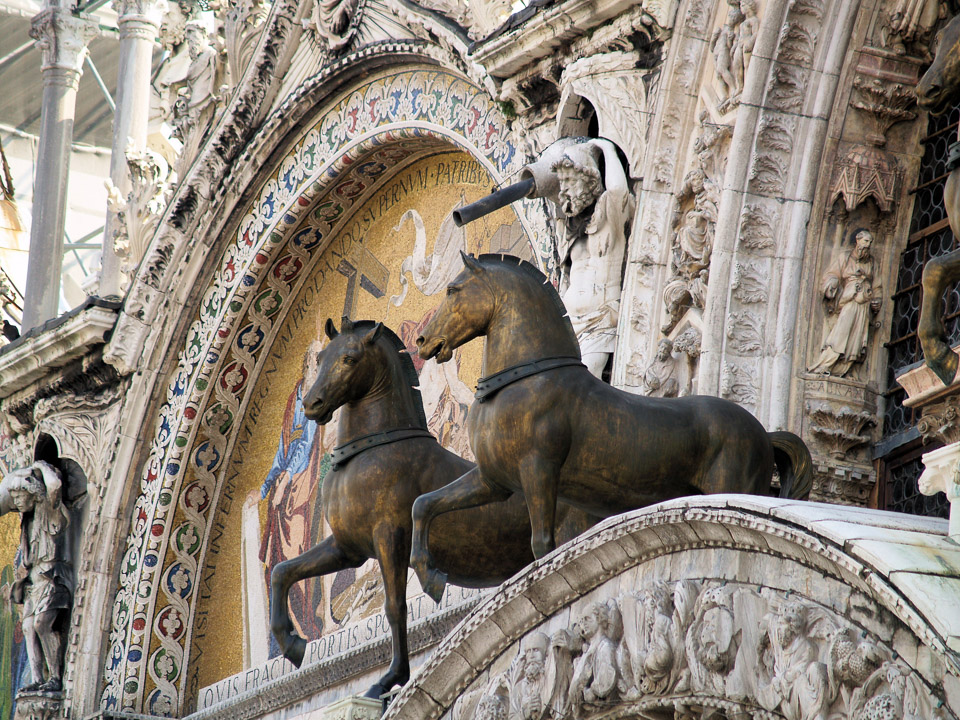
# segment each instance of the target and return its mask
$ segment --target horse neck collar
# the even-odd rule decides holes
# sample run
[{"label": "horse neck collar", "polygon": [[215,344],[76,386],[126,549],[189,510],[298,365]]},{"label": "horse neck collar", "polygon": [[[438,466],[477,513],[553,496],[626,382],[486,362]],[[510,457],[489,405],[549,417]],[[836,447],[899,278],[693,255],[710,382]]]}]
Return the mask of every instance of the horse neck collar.
[{"label": "horse neck collar", "polygon": [[334,448],[331,453],[332,466],[334,470],[340,469],[348,460],[365,451],[376,447],[411,438],[426,437],[436,439],[426,428],[409,427],[407,428],[398,428],[365,435],[354,440]]},{"label": "horse neck collar", "polygon": [[478,382],[475,397],[480,404],[504,387],[527,377],[556,368],[570,366],[576,366],[585,367],[579,357],[571,356],[554,356],[515,365],[507,368],[492,375],[481,378]]}]

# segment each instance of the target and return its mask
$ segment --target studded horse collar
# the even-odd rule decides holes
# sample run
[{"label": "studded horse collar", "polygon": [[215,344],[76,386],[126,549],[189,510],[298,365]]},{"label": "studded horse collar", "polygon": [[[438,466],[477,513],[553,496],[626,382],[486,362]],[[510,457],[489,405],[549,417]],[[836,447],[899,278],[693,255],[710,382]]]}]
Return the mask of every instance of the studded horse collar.
[{"label": "studded horse collar", "polygon": [[338,470],[350,459],[363,452],[370,449],[409,438],[425,437],[435,439],[428,429],[421,428],[398,428],[362,436],[352,441],[334,448],[330,455],[334,470]]},{"label": "studded horse collar", "polygon": [[527,377],[556,368],[570,366],[576,366],[585,367],[580,358],[571,356],[558,356],[545,358],[509,367],[497,373],[480,379],[477,384],[475,398],[481,403],[504,387]]}]

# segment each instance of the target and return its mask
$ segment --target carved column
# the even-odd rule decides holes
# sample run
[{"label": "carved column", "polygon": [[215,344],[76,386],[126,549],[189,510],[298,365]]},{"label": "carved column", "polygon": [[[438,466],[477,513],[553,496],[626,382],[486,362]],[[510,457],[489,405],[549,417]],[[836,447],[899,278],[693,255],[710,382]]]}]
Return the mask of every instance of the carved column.
[{"label": "carved column", "polygon": [[41,70],[43,86],[40,139],[39,143],[23,326],[24,332],[57,315],[59,302],[60,281],[67,200],[67,188],[76,96],[88,42],[98,34],[98,23],[87,16],[77,16],[56,8],[49,8],[35,17],[30,32],[42,54]]},{"label": "carved column", "polygon": [[[150,100],[150,81],[153,45],[159,31],[162,16],[167,4],[165,0],[114,0],[113,7],[117,13],[120,39],[120,56],[111,161],[111,181],[120,197],[125,199],[132,188],[126,155],[126,150],[142,151],[146,147]],[[107,218],[103,244],[99,296],[120,295],[121,276],[120,263],[115,242],[122,220],[111,206]]]}]

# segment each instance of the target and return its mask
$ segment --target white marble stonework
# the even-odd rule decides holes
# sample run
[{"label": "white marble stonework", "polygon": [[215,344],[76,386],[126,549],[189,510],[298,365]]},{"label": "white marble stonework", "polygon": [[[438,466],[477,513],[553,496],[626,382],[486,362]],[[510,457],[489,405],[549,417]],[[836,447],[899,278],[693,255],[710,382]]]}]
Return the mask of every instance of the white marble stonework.
[{"label": "white marble stonework", "polygon": [[946,446],[924,454],[922,460],[925,468],[918,480],[919,491],[925,495],[934,495],[940,492],[944,492],[951,505],[949,524],[949,537],[956,541],[960,541],[960,486],[960,443],[952,443]]},{"label": "white marble stonework", "polygon": [[641,717],[648,718],[785,718],[795,720],[830,718],[957,718],[960,701],[960,548],[946,537],[947,521],[877,511],[748,496],[728,495],[676,500],[606,520],[583,537],[556,550],[505,584],[453,630],[394,700],[384,719],[451,720]]}]

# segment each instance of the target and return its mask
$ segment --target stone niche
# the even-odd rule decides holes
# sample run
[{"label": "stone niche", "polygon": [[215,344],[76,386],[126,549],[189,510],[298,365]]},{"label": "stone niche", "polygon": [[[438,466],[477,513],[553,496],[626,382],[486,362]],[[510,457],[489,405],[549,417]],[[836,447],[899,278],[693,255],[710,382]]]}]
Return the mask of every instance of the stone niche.
[{"label": "stone niche", "polygon": [[571,718],[729,719],[774,718],[797,720],[892,718],[907,719],[957,718],[960,707],[960,547],[946,539],[946,521],[828,505],[743,496],[712,496],[674,501],[613,518],[529,567],[485,600],[444,641],[392,704],[384,720],[541,720]]}]

